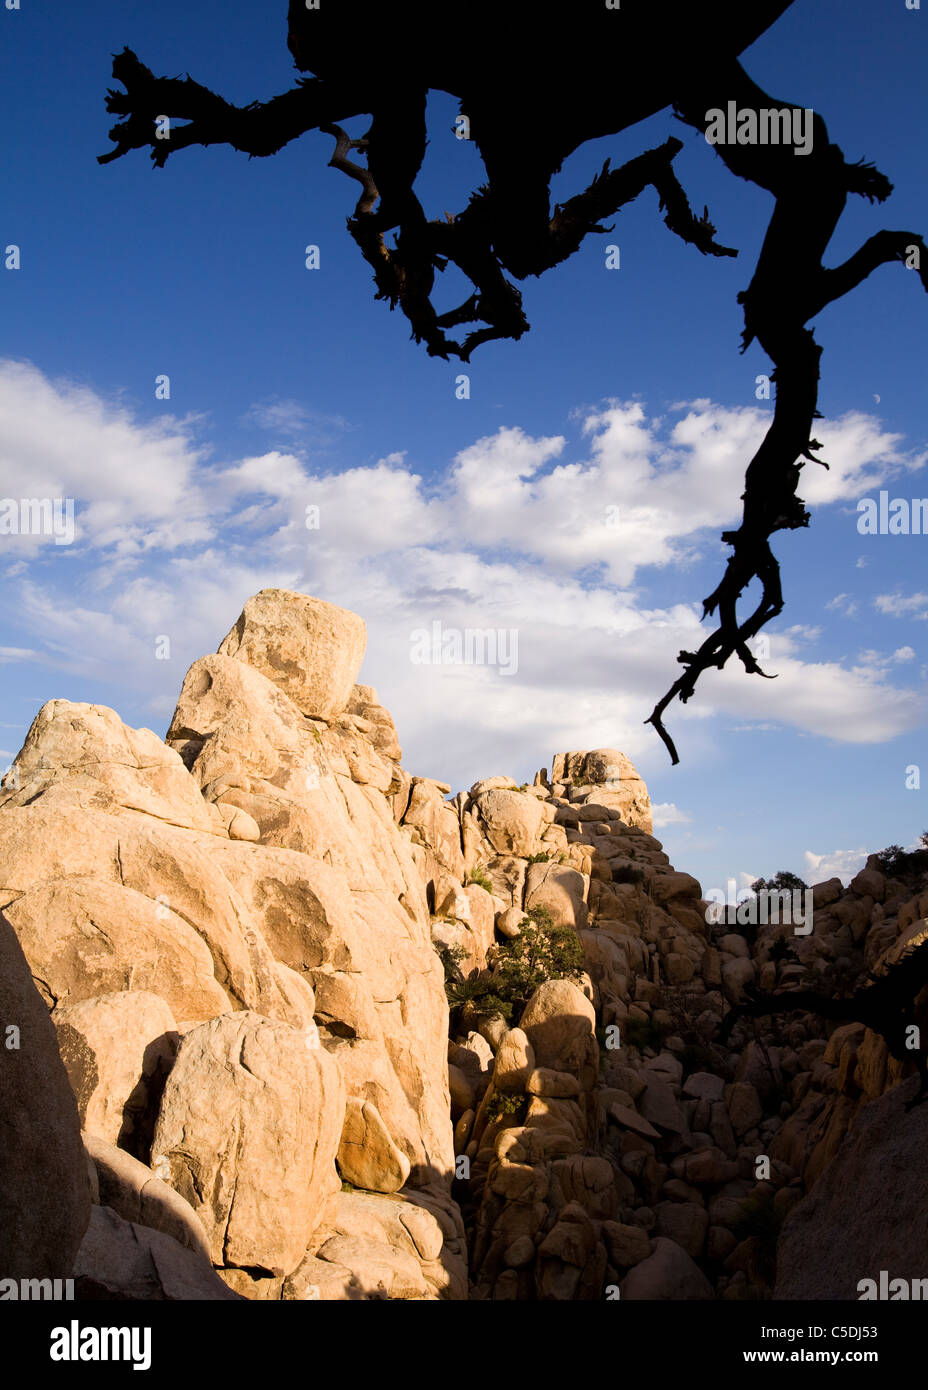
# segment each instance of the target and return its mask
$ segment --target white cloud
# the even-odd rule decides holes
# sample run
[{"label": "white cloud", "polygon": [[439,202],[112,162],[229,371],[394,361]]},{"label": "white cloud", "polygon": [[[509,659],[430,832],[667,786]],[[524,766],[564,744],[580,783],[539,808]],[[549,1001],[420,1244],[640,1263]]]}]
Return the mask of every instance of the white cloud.
[{"label": "white cloud", "polygon": [[883,430],[876,417],[852,410],[834,422],[816,422],[816,436],[823,446],[817,454],[829,464],[828,470],[809,462],[803,468],[800,493],[810,507],[850,499],[858,500],[881,483],[904,473],[918,471],[928,460],[928,451],[906,451],[901,447],[903,436]]},{"label": "white cloud", "polygon": [[[0,364],[0,497],[75,498],[77,542],[110,548],[116,556],[138,556],[153,549],[170,550],[202,542],[215,533],[209,503],[195,475],[207,452],[192,441],[193,421],[181,422],[167,416],[163,421],[141,423],[122,405],[105,401],[88,388],[68,381],[50,381],[31,363],[6,361]],[[4,548],[32,550],[43,543],[39,537],[2,537]]]},{"label": "white cloud", "polygon": [[[58,668],[146,691],[150,711],[164,717],[190,661],[217,646],[251,592],[273,586],[301,589],[359,611],[368,622],[369,646],[362,679],[378,686],[408,743],[413,765],[461,785],[496,771],[525,776],[558,749],[615,745],[634,758],[664,756],[643,719],[677,673],[676,654],[704,637],[696,604],[648,605],[639,589],[643,566],[684,567],[720,551],[717,531],[737,520],[744,466],[770,420],[764,411],[691,403],[670,423],[648,417],[642,405],[613,403],[584,415],[579,445],[560,435],[537,439],[510,425],[468,446],[425,478],[411,469],[401,452],[341,473],[316,471],[295,453],[278,449],[223,464],[210,462],[191,421],[138,422],[125,407],[67,383],[52,383],[27,363],[0,363],[0,494],[75,495],[79,532],[72,553],[16,576],[16,598],[32,639]],[[689,755],[710,751],[710,716],[719,712],[856,742],[879,741],[914,727],[922,716],[919,694],[891,685],[887,667],[803,662],[799,647],[818,638],[818,628],[798,625],[773,635],[774,682],[746,676],[737,668],[707,675],[696,701],[672,712],[677,736],[685,730]],[[412,664],[410,633],[435,621],[447,627],[493,627],[518,633],[518,671],[510,677],[486,667]],[[852,495],[863,470],[916,465],[871,421],[853,415],[828,427],[829,459],[840,462],[828,496]],[[300,414],[281,401],[265,409],[296,427]],[[155,640],[170,636],[171,660],[155,661]],[[307,528],[307,507],[319,508],[319,529]]]},{"label": "white cloud", "polygon": [[840,593],[825,603],[825,609],[840,612],[849,617],[854,616],[858,611],[859,606],[856,600],[853,600],[850,595],[844,593]]},{"label": "white cloud", "polygon": [[928,618],[928,594],[919,592],[906,596],[898,592],[893,594],[883,594],[876,597],[874,605],[878,611],[889,616],[900,617],[909,616],[917,620],[923,620]]},{"label": "white cloud", "polygon": [[862,849],[854,850],[835,850],[821,855],[808,850],[804,851],[805,870],[802,876],[806,882],[812,884],[825,881],[833,877],[839,877],[845,885],[864,867],[870,850]]},{"label": "white cloud", "polygon": [[243,423],[256,426],[274,437],[281,438],[303,446],[324,447],[333,443],[355,427],[341,415],[335,415],[309,408],[305,404],[289,398],[272,397],[252,405],[243,417]]},{"label": "white cloud", "polygon": [[669,825],[682,824],[688,824],[692,822],[692,816],[678,808],[674,803],[659,803],[652,805],[652,821],[655,829],[659,829]]}]

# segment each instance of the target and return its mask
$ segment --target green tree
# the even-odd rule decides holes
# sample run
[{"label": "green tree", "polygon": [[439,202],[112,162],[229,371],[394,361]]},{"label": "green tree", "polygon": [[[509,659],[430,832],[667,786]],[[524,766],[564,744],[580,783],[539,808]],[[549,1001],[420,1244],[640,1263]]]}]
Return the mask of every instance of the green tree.
[{"label": "green tree", "polygon": [[519,935],[491,948],[487,970],[480,972],[474,970],[465,978],[460,967],[466,953],[461,947],[440,948],[446,972],[446,992],[450,1007],[456,1009],[471,1001],[482,1013],[499,1013],[510,1023],[516,1023],[532,995],[541,984],[554,979],[580,979],[584,968],[583,948],[572,927],[555,925],[548,909],[537,907],[530,910],[520,924]]},{"label": "green tree", "polygon": [[772,879],[759,878],[751,884],[751,890],[755,895],[765,891],[781,892],[786,891],[805,891],[808,886],[801,878],[789,871],[779,871]]}]

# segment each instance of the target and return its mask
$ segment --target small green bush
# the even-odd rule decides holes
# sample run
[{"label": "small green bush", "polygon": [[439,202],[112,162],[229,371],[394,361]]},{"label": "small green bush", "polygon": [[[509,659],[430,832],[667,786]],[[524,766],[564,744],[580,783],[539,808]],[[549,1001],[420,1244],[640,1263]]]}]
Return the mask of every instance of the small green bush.
[{"label": "small green bush", "polygon": [[548,852],[540,852],[529,857],[527,862],[530,864],[539,863],[544,863],[549,862],[550,856]]},{"label": "small green bush", "polygon": [[492,1124],[505,1117],[512,1115],[517,1115],[524,1106],[527,1100],[525,1093],[505,1093],[497,1091],[490,1098],[487,1104],[485,1113],[488,1124]]},{"label": "small green bush", "polygon": [[468,874],[467,879],[468,884],[474,884],[481,887],[488,892],[492,892],[492,883],[488,876],[478,866]]},{"label": "small green bush", "polygon": [[560,978],[577,979],[582,976],[584,967],[583,948],[576,933],[571,927],[555,925],[548,909],[537,907],[530,910],[520,924],[520,935],[492,947],[488,968],[482,972],[474,971],[465,979],[459,967],[466,953],[459,947],[437,948],[445,966],[447,998],[452,1009],[471,1001],[484,1014],[498,1013],[509,1023],[517,1022],[531,996],[539,986],[547,981]]}]

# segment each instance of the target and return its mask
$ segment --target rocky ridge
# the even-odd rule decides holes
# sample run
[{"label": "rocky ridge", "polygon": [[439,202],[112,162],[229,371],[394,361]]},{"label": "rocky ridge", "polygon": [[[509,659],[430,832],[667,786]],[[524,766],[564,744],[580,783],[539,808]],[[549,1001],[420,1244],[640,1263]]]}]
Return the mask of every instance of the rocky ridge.
[{"label": "rocky ridge", "polygon": [[[838,880],[816,886],[813,934],[709,924],[699,882],[672,867],[652,832],[648,791],[628,759],[611,749],[562,753],[527,786],[490,776],[463,793],[403,769],[396,728],[371,687],[356,685],[366,641],[361,618],[301,594],[268,589],[253,597],[218,650],[188,671],[166,739],[126,727],[111,709],[56,700],[42,707],[0,791],[0,1025],[17,1025],[31,1043],[1,1053],[0,1128],[27,1129],[31,1167],[3,1142],[3,1201],[36,1214],[4,1262],[27,1276],[72,1274],[83,1297],[301,1299],[679,1299],[855,1296],[846,1249],[812,1293],[806,1252],[834,1228],[843,1193],[815,1185],[884,1131],[866,1118],[906,1073],[876,1033],[798,1013],[740,1026],[731,1044],[717,1041],[720,1021],[747,986],[849,988],[928,924],[928,887],[883,876],[874,858],[845,891]],[[451,1028],[445,982],[486,979],[532,923],[565,931],[583,953],[572,975],[544,980],[508,1018],[452,991]],[[895,1108],[893,1150],[917,1140],[917,1119]]]}]

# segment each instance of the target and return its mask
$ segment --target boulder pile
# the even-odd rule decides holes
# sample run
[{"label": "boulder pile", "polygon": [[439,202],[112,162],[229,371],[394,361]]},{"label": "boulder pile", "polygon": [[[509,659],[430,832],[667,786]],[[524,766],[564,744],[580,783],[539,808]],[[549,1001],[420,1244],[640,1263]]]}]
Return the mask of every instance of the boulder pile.
[{"label": "boulder pile", "polygon": [[[0,1277],[74,1277],[79,1297],[153,1299],[709,1299],[809,1295],[806,1250],[826,1240],[846,1186],[824,1181],[887,1136],[867,1115],[909,1070],[867,1028],[796,1013],[745,1025],[723,1046],[718,1026],[747,987],[849,988],[926,924],[928,892],[884,877],[874,860],[846,891],[838,881],[816,886],[814,933],[764,926],[751,935],[710,919],[699,882],[673,869],[652,831],[648,790],[627,758],[611,748],[560,753],[530,786],[491,776],[452,798],[447,784],[406,772],[394,724],[371,687],[357,684],[366,638],[360,617],[303,594],[268,589],[251,598],[217,652],[190,667],[165,739],[125,726],[111,709],[56,699],[41,708],[0,790],[0,1255]],[[566,966],[511,984],[537,932],[560,944]],[[839,1297],[844,1246],[823,1295]]]}]

